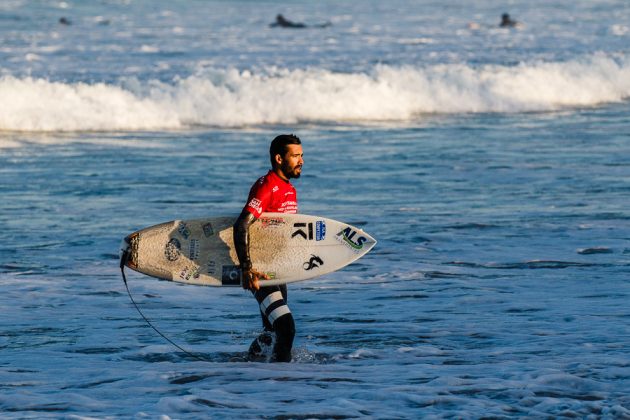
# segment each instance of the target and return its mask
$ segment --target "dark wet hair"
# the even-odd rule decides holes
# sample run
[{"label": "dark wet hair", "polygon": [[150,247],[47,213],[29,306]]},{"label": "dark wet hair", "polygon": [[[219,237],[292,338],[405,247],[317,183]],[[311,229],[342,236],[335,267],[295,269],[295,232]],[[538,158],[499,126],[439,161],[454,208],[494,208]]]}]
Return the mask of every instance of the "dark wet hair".
[{"label": "dark wet hair", "polygon": [[301,141],[298,137],[293,134],[285,134],[276,136],[271,143],[269,152],[270,154],[270,160],[273,168],[276,165],[275,160],[275,156],[279,154],[284,157],[288,150],[287,145],[293,144],[300,145]]}]

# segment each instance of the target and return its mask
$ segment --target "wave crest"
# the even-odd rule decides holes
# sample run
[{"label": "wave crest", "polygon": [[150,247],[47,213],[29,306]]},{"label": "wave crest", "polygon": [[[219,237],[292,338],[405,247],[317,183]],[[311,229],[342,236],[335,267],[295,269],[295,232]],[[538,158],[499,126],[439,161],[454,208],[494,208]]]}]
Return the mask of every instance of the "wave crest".
[{"label": "wave crest", "polygon": [[408,121],[428,113],[450,113],[551,111],[566,107],[595,106],[602,103],[621,101],[630,97],[630,59],[595,55],[578,60],[550,63],[523,63],[516,66],[489,65],[477,68],[463,64],[448,64],[429,67],[397,67],[380,65],[365,73],[341,73],[320,69],[293,70],[269,69],[256,73],[231,69],[214,69],[172,82],[125,80],[117,84],[62,83],[39,79],[5,76],[0,79],[0,130],[31,131],[84,131],[176,129],[199,125],[230,127],[266,124],[288,124],[300,122],[331,122]]}]

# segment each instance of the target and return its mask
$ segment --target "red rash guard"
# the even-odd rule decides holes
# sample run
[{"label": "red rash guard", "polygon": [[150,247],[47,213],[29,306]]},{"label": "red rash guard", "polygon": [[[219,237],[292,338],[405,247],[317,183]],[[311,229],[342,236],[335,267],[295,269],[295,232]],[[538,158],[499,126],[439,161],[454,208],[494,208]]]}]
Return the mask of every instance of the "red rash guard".
[{"label": "red rash guard", "polygon": [[297,194],[295,189],[289,182],[282,179],[271,170],[267,174],[259,179],[251,188],[245,209],[257,218],[264,212],[297,213],[298,206],[297,201]]}]

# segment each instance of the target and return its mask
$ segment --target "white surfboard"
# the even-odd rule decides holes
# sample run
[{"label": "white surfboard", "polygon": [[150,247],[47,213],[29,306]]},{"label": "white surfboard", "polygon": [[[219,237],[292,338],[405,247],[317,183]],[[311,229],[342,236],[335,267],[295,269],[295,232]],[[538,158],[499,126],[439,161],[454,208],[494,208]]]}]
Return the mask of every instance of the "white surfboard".
[{"label": "white surfboard", "polygon": [[[274,285],[302,281],[335,271],[360,258],[375,246],[376,240],[359,228],[337,221],[321,217],[300,214],[264,213],[250,228],[250,255],[254,268],[269,275],[270,280],[262,280],[260,285]],[[237,255],[233,243],[233,225],[236,219],[232,217],[217,217],[183,221],[173,221],[149,227],[133,233],[123,240],[121,251],[127,250],[129,255],[126,265],[133,270],[158,278],[190,284],[213,286],[239,286],[241,278]]]}]

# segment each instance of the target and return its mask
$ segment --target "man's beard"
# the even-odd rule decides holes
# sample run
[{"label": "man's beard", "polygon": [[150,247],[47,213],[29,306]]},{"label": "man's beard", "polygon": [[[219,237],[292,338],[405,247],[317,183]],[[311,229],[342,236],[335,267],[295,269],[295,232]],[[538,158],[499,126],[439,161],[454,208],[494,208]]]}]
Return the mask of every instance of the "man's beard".
[{"label": "man's beard", "polygon": [[[301,173],[301,166],[297,166],[292,168],[287,166],[288,165],[282,165],[282,170],[285,175],[289,179],[295,178],[296,179],[300,177]],[[300,171],[296,171],[297,168],[300,168]]]}]

